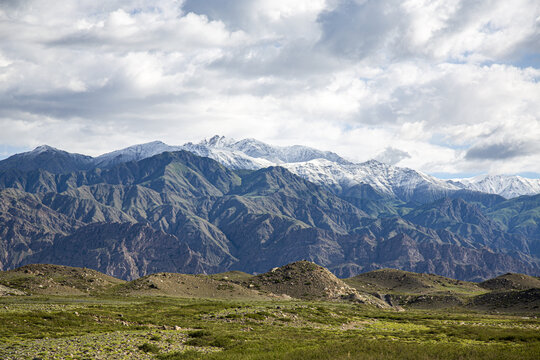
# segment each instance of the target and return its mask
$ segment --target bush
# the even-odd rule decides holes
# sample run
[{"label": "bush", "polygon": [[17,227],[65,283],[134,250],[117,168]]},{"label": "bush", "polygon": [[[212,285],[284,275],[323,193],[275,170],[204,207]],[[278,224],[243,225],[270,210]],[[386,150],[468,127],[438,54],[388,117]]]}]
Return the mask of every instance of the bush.
[{"label": "bush", "polygon": [[192,338],[199,338],[207,336],[209,336],[212,334],[208,331],[204,330],[194,330],[196,331],[192,331],[188,332],[188,336]]},{"label": "bush", "polygon": [[258,313],[247,313],[249,314],[245,314],[245,317],[250,319],[263,321],[264,320],[266,319],[266,316],[262,314]]},{"label": "bush", "polygon": [[149,353],[159,353],[161,349],[157,346],[158,345],[147,343],[145,343],[137,347],[140,349],[140,350]]},{"label": "bush", "polygon": [[208,346],[225,348],[231,346],[232,342],[231,338],[224,336],[219,336],[212,335],[209,331],[203,330],[198,330],[187,333],[190,338],[185,344],[192,346],[204,347]]}]

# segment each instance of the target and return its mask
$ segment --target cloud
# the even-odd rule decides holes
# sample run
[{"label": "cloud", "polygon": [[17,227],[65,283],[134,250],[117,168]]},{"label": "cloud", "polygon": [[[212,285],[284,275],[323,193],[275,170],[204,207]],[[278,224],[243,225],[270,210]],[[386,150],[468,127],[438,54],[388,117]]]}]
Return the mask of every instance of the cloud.
[{"label": "cloud", "polygon": [[426,59],[437,62],[452,61],[479,63],[502,60],[516,60],[517,57],[536,52],[540,43],[539,19],[540,7],[534,0],[519,0],[515,2],[500,1],[467,1],[463,0],[451,1],[437,0],[433,1],[417,0],[400,1],[394,0],[381,1],[367,0],[340,0],[320,14],[318,20],[322,26],[323,32],[320,43],[332,52],[356,60],[365,59],[385,64],[400,59]]},{"label": "cloud", "polygon": [[528,143],[521,142],[506,143],[498,143],[486,145],[475,146],[466,151],[465,159],[476,159],[499,160],[503,160],[510,159],[521,156],[528,155],[531,153],[538,153],[539,146]]},{"label": "cloud", "polygon": [[202,1],[196,0],[186,0],[183,4],[184,11],[207,16],[211,19],[223,22],[228,28],[247,32],[258,38],[265,39],[279,39],[318,38],[319,33],[316,21],[318,14],[326,8],[327,4],[326,0],[299,0],[295,1],[281,0],[206,0]]},{"label": "cloud", "polygon": [[323,33],[320,44],[328,48],[331,53],[354,59],[362,59],[368,57],[380,58],[384,56],[378,52],[393,47],[399,47],[399,29],[404,26],[399,9],[399,1],[364,1],[346,0],[341,2],[334,8],[319,15],[318,21],[322,25]]},{"label": "cloud", "polygon": [[205,15],[212,20],[216,21],[220,21],[226,24],[229,28],[240,29],[248,29],[252,24],[250,17],[253,13],[253,7],[256,1],[244,0],[210,0],[206,1],[190,0],[186,0],[183,4],[183,8],[185,12]]},{"label": "cloud", "polygon": [[[280,145],[303,144],[337,152],[357,162],[386,154],[388,161],[428,172],[456,173],[478,171],[540,172],[536,150],[529,146],[540,138],[540,51],[540,5],[535,0],[477,0],[473,1],[379,0],[255,0],[251,1],[185,0],[120,1],[89,0],[57,4],[42,0],[1,2],[0,11],[0,144],[6,149],[30,148],[44,143],[71,151],[94,155],[137,143],[158,139],[175,145],[197,140],[218,133],[238,138],[251,137]],[[499,153],[497,162],[488,154]]]},{"label": "cloud", "polygon": [[384,151],[375,157],[375,160],[392,165],[396,165],[397,164],[402,160],[407,158],[411,158],[410,154],[404,151],[390,147],[387,147]]}]

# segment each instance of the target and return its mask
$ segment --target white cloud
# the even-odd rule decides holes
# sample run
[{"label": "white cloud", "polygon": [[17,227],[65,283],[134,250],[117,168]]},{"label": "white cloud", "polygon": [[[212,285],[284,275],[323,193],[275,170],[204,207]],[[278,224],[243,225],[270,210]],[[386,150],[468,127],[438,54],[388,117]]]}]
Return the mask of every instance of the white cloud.
[{"label": "white cloud", "polygon": [[218,133],[238,138],[251,137],[281,145],[300,143],[339,153],[355,161],[365,161],[389,150],[389,160],[427,172],[540,172],[540,149],[534,145],[540,138],[540,19],[540,3],[534,0],[454,0],[450,1],[404,0],[310,0],[294,1],[248,0],[122,1],[87,0],[60,4],[39,0],[1,2],[0,13],[0,144],[5,148],[28,148],[45,143],[68,150],[95,155],[128,145],[158,139],[176,145]]}]

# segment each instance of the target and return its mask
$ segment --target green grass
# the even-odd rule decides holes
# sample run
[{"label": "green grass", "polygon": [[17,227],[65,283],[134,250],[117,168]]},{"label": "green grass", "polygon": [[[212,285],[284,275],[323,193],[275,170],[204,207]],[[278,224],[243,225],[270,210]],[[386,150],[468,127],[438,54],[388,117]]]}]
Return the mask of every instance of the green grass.
[{"label": "green grass", "polygon": [[199,299],[176,299],[160,297],[133,298],[111,297],[38,297],[26,296],[0,298],[0,358],[7,359],[62,356],[66,358],[123,358],[194,359],[347,359],[351,358],[374,359],[535,359],[540,352],[540,321],[533,317],[486,314],[478,312],[410,310],[403,312],[373,309],[365,306],[346,303],[295,301],[234,301]]},{"label": "green grass", "polygon": [[141,350],[148,353],[158,353],[161,351],[160,347],[154,344],[149,343],[145,343],[137,347]]}]

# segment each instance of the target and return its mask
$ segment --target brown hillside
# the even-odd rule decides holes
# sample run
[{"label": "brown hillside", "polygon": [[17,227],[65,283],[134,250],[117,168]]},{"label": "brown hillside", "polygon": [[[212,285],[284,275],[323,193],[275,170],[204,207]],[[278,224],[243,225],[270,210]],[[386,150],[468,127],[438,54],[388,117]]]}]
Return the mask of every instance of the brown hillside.
[{"label": "brown hillside", "polygon": [[362,291],[387,293],[394,294],[413,294],[417,295],[434,294],[452,294],[469,295],[486,292],[475,283],[456,280],[432,274],[426,274],[416,273],[393,269],[382,269],[360,274],[352,278],[344,279],[344,282],[358,290]]},{"label": "brown hillside", "polygon": [[485,281],[478,284],[483,288],[491,290],[525,290],[535,288],[540,288],[540,279],[528,275],[511,273],[508,273]]},{"label": "brown hillside", "polygon": [[237,299],[268,299],[268,296],[229,281],[223,281],[215,280],[205,275],[192,275],[172,273],[155,273],[129,282],[115,289],[116,293],[124,295],[164,296],[198,298],[214,298]]},{"label": "brown hillside", "polygon": [[124,281],[101,273],[97,271],[89,269],[47,264],[31,264],[12,270],[0,272],[0,284],[12,288],[31,294],[64,295],[87,295],[98,292],[102,292],[109,288],[119,284],[124,283]]},{"label": "brown hillside", "polygon": [[531,313],[540,314],[540,288],[532,288],[527,290],[495,291],[474,297],[469,305],[471,307],[482,310],[488,310],[500,312],[523,313]]},{"label": "brown hillside", "polygon": [[298,261],[256,276],[248,280],[248,286],[253,287],[276,294],[283,294],[295,298],[301,299],[324,300],[351,300],[381,307],[390,307],[385,302],[363,292],[359,292],[342,281],[325,268],[308,261]]}]

